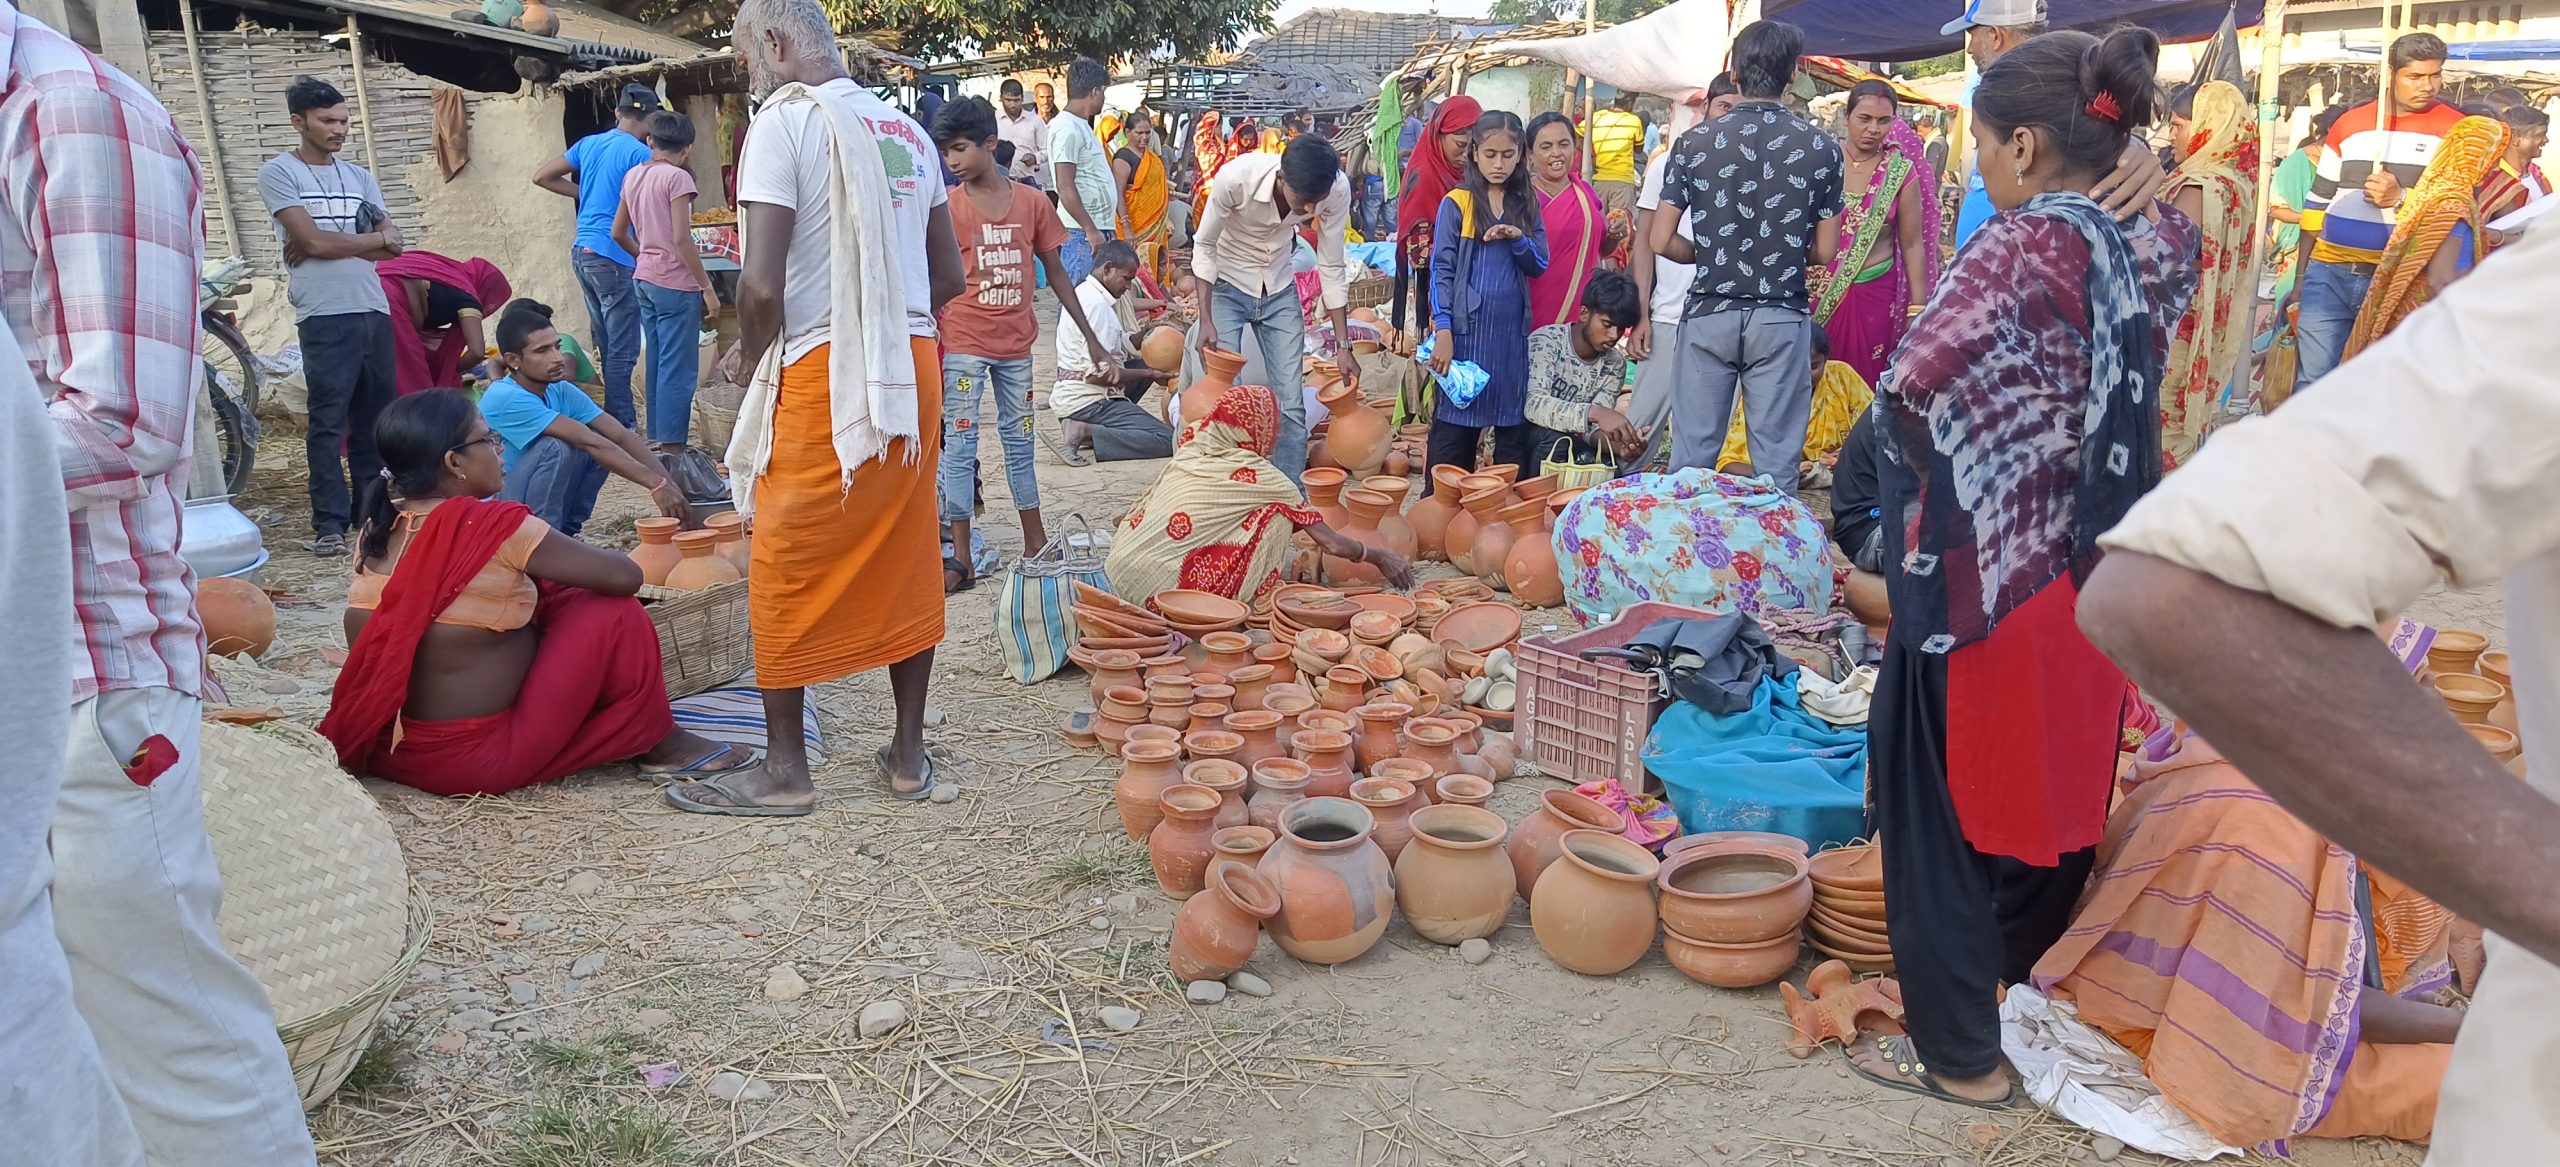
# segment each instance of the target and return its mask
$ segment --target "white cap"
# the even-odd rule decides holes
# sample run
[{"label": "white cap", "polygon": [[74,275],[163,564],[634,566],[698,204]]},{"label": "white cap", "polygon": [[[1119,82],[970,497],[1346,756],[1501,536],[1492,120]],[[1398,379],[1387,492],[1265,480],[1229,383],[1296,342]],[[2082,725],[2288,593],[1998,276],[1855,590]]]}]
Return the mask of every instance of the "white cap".
[{"label": "white cap", "polygon": [[2047,23],[2046,0],[1969,0],[1964,14],[1941,28],[1941,36],[1956,36],[1975,26],[2006,27],[2012,28],[2037,26]]}]

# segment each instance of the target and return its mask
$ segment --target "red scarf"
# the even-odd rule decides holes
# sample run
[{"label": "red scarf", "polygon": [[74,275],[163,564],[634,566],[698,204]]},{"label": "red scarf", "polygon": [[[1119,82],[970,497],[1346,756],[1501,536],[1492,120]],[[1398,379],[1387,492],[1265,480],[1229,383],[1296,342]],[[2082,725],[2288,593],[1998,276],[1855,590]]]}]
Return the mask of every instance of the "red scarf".
[{"label": "red scarf", "polygon": [[1433,222],[1443,198],[1464,180],[1463,167],[1450,165],[1442,155],[1439,144],[1443,136],[1466,133],[1483,114],[1482,105],[1472,97],[1461,95],[1444,100],[1418,139],[1408,162],[1398,206],[1398,229],[1400,237],[1409,237],[1418,224],[1426,228]]},{"label": "red scarf", "polygon": [[395,723],[406,700],[420,642],[436,618],[455,600],[532,512],[523,504],[454,497],[433,508],[410,541],[373,614],[356,639],[333,690],[330,708],[317,730],[334,744],[343,765],[353,773],[371,773],[385,729]]}]

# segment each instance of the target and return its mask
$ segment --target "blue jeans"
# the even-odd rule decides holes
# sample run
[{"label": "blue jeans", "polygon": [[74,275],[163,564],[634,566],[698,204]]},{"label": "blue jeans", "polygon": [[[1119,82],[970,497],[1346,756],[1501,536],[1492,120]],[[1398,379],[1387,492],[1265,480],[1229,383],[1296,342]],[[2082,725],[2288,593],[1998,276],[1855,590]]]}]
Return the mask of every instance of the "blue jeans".
[{"label": "blue jeans", "polygon": [[525,504],[540,519],[565,535],[576,537],[591,514],[608,472],[595,458],[555,437],[543,436],[527,447],[506,474],[498,499]]},{"label": "blue jeans", "polygon": [[573,264],[589,313],[597,363],[605,383],[605,411],[628,428],[637,420],[630,380],[640,352],[642,340],[640,312],[634,289],[633,269],[585,248],[573,248]]},{"label": "blue jeans", "polygon": [[691,405],[698,385],[699,341],[703,302],[699,291],[678,291],[635,279],[633,283],[646,342],[648,415],[645,435],[652,443],[681,444],[688,440]]},{"label": "blue jeans", "polygon": [[993,387],[1009,488],[1016,510],[1037,510],[1040,504],[1035,468],[1031,394],[1033,374],[1033,358],[997,360],[950,351],[944,354],[943,440],[939,466],[940,518],[947,522],[971,518],[975,502],[981,391]]},{"label": "blue jeans", "polygon": [[2371,269],[2314,260],[2307,263],[2301,279],[2297,326],[2298,348],[2296,390],[2307,388],[2338,366],[2373,279]]},{"label": "blue jeans", "polygon": [[1282,423],[1271,461],[1294,483],[1302,479],[1307,457],[1308,434],[1303,396],[1303,365],[1306,337],[1303,312],[1294,285],[1284,285],[1258,298],[1221,279],[1212,286],[1211,295],[1219,346],[1231,352],[1240,352],[1245,329],[1252,328],[1270,388],[1277,398]]},{"label": "blue jeans", "polygon": [[[1068,227],[1061,251],[1061,262],[1069,276],[1070,288],[1059,291],[1061,295],[1073,295],[1072,287],[1080,284],[1091,272],[1094,266],[1094,241],[1089,241],[1082,228]],[[1035,270],[1040,270],[1045,279],[1045,265],[1035,265]],[[1103,232],[1105,242],[1111,238],[1107,230]]]}]

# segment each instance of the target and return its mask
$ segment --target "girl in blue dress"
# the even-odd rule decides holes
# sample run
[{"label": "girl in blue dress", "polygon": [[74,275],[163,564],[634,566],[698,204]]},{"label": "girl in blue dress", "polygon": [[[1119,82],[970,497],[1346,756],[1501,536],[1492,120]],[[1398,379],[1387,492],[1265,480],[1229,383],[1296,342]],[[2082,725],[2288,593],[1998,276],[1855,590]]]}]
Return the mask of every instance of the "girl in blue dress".
[{"label": "girl in blue dress", "polygon": [[1524,157],[1527,137],[1517,115],[1493,110],[1482,115],[1471,130],[1464,182],[1443,198],[1436,215],[1431,265],[1435,339],[1431,367],[1444,375],[1455,361],[1472,361],[1490,376],[1479,396],[1461,406],[1444,389],[1437,394],[1429,438],[1424,480],[1430,484],[1429,467],[1447,463],[1475,470],[1483,430],[1493,431],[1493,464],[1517,464],[1524,476],[1534,475],[1538,464],[1524,410],[1528,381],[1529,279],[1545,271],[1549,260],[1539,203],[1532,189]]}]

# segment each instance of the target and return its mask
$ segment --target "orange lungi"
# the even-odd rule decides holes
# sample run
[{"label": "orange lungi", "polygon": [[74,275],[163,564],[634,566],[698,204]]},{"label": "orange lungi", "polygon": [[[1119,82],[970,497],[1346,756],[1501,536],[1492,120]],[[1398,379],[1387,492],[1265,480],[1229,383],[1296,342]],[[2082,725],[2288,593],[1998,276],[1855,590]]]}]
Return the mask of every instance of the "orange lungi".
[{"label": "orange lungi", "polygon": [[856,469],[845,489],[831,438],[827,345],[821,345],[781,371],[769,470],[756,489],[749,592],[757,683],[771,689],[806,687],[901,661],[937,645],[946,634],[936,499],[942,377],[937,343],[930,338],[911,338],[919,393],[920,442],[898,438],[883,456]]}]

